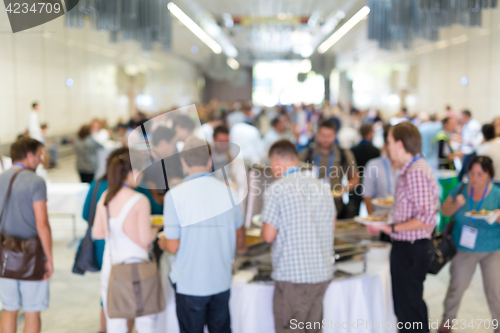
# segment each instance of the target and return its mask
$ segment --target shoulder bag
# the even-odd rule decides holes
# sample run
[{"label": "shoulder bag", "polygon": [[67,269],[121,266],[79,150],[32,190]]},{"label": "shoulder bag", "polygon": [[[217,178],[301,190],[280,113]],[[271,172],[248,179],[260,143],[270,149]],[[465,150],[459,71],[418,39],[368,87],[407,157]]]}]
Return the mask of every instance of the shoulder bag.
[{"label": "shoulder bag", "polygon": [[[37,281],[42,280],[45,273],[45,257],[41,242],[38,236],[24,240],[0,234],[0,277],[19,280],[24,280]],[[14,181],[19,174],[24,170],[19,170],[13,175],[9,185],[2,210],[0,214],[0,225],[9,200]]]},{"label": "shoulder bag", "polygon": [[80,244],[75,257],[75,261],[72,270],[73,273],[83,275],[87,271],[92,272],[96,272],[101,271],[95,255],[95,247],[94,242],[92,238],[92,231],[93,223],[95,218],[95,214],[97,202],[97,195],[102,181],[100,178],[95,184],[92,194],[88,218],[88,228],[86,233]]},{"label": "shoulder bag", "polygon": [[[450,261],[457,252],[456,246],[452,237],[452,233],[454,225],[454,218],[452,217],[449,223],[445,227],[439,235],[434,229],[432,240],[432,254],[431,265],[427,273],[438,274],[439,272],[446,263]],[[466,184],[462,183],[457,194],[461,193]]]},{"label": "shoulder bag", "polygon": [[[109,281],[107,295],[107,311],[110,318],[121,318],[134,319],[134,318],[161,312],[165,309],[165,300],[160,275],[157,269],[157,264],[151,261],[142,261],[144,262],[126,264],[124,263],[112,265]],[[109,208],[106,206],[108,218],[108,237],[107,241],[110,248],[110,259],[112,264],[112,249],[110,239]]]}]

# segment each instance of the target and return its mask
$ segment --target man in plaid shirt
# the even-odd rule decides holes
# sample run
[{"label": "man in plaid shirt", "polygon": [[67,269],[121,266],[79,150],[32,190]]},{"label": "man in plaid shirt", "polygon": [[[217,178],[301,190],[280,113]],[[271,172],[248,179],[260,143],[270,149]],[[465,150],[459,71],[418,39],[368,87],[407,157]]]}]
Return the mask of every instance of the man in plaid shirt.
[{"label": "man in plaid shirt", "polygon": [[431,239],[432,233],[436,223],[436,215],[438,208],[438,187],[437,182],[430,167],[421,156],[421,136],[416,126],[408,122],[398,124],[391,129],[388,136],[388,147],[391,156],[401,171],[396,185],[395,202],[393,210],[393,224],[384,226],[374,225],[367,227],[370,233],[375,234],[381,231],[390,235],[393,240],[393,244],[390,259],[391,267],[392,287],[395,311],[398,321],[413,329],[399,331],[418,332],[429,332],[427,308],[423,298],[423,285],[427,272],[430,267],[432,254]]},{"label": "man in plaid shirt", "polygon": [[329,185],[325,184],[321,181],[301,173],[298,167],[299,159],[294,145],[289,140],[281,140],[271,146],[269,156],[272,172],[278,180],[265,190],[262,218],[263,224],[262,236],[266,242],[274,242],[272,251],[273,269],[272,277],[275,282],[273,306],[276,333],[293,332],[297,323],[319,323],[308,333],[320,332],[322,317],[322,303],[325,292],[333,276],[333,230],[336,214],[334,202]]}]

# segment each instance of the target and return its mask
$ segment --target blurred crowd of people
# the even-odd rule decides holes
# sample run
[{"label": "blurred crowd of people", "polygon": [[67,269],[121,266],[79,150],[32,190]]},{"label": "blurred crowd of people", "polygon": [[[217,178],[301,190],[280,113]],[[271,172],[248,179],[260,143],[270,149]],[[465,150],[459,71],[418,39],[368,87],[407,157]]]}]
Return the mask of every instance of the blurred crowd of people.
[{"label": "blurred crowd of people", "polygon": [[[452,234],[459,250],[451,265],[451,278],[440,332],[449,332],[449,321],[455,320],[459,305],[477,264],[481,266],[489,306],[494,319],[500,319],[500,290],[496,278],[500,272],[500,217],[494,223],[468,218],[465,213],[483,208],[493,212],[500,210],[500,170],[500,159],[495,152],[500,146],[500,117],[482,126],[468,109],[456,114],[449,106],[439,115],[422,112],[411,116],[406,108],[390,118],[375,110],[360,111],[350,105],[346,109],[339,106],[290,105],[262,108],[247,102],[212,102],[197,106],[194,113],[182,112],[182,108],[156,114],[137,113],[128,121],[121,121],[111,129],[105,119],[95,119],[81,127],[72,143],[76,154],[76,165],[81,181],[91,184],[82,214],[93,230],[95,256],[102,273],[102,318],[100,331],[127,332],[134,322],[110,317],[106,307],[111,267],[129,255],[148,260],[148,250],[151,242],[157,259],[165,251],[178,257],[172,264],[169,277],[176,294],[177,317],[181,332],[201,331],[206,324],[220,332],[230,332],[229,293],[234,253],[247,251],[242,215],[238,206],[199,223],[209,226],[219,223],[229,228],[181,228],[193,212],[210,210],[210,200],[201,201],[193,211],[193,194],[186,180],[195,180],[227,165],[239,155],[245,161],[268,164],[278,181],[271,186],[286,185],[293,180],[288,175],[299,172],[306,162],[315,176],[299,181],[318,189],[328,184],[328,193],[315,192],[313,201],[298,190],[294,197],[272,193],[266,195],[262,216],[262,239],[274,243],[273,259],[275,287],[274,310],[277,332],[288,331],[279,322],[290,316],[283,309],[296,307],[295,300],[306,291],[297,285],[309,284],[307,306],[316,309],[314,320],[320,320],[322,297],[333,274],[331,268],[332,238],[335,220],[381,213],[380,206],[372,204],[374,199],[396,199],[393,224],[368,228],[370,232],[392,242],[391,266],[395,311],[399,321],[427,323],[427,309],[422,299],[423,285],[430,261],[431,239],[438,209],[438,180],[456,178],[454,185],[442,194],[442,215],[456,218]],[[17,195],[31,198],[35,211],[40,202],[42,213],[23,217],[34,232],[47,232],[46,191],[44,180],[21,171],[27,169],[33,171],[42,160],[47,168],[57,163],[57,149],[46,151],[50,143],[39,120],[39,104],[33,103],[28,131],[13,145],[14,162],[0,157],[1,171],[12,170],[0,176],[0,184],[8,185],[19,172],[26,183],[35,181],[40,184],[34,197],[31,188],[14,187]],[[1,293],[4,309],[1,323],[14,321],[17,315],[18,294]],[[41,295],[34,302],[33,311],[38,312],[48,307],[48,287],[46,283],[31,287]],[[228,194],[227,184],[216,181],[217,176],[201,178],[214,193]],[[151,235],[150,217],[163,214],[165,229],[162,236]],[[135,325],[140,332],[149,332],[156,319],[150,315],[136,318]],[[140,149],[151,162],[149,167],[141,170],[132,157]],[[49,228],[45,253],[50,262],[47,280],[53,270]],[[221,172],[220,180],[237,177],[230,169],[228,174]],[[206,144],[210,145],[209,154],[194,151]],[[170,189],[175,186],[179,195],[174,201]],[[302,251],[296,251],[296,242],[305,244]],[[0,283],[0,290],[12,289],[5,283]],[[410,268],[408,258],[419,263]],[[237,194],[229,188],[229,195],[236,199]],[[0,193],[1,200],[11,193]],[[111,259],[110,251],[120,255]],[[467,177],[468,185],[459,185]]]}]

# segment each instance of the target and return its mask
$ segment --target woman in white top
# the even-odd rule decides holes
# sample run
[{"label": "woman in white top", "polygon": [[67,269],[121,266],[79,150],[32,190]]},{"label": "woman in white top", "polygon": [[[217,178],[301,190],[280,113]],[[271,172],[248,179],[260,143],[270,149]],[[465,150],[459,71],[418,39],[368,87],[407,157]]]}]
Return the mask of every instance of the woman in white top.
[{"label": "woman in white top", "polygon": [[[106,316],[108,333],[124,333],[128,332],[126,319],[110,319],[107,313],[107,296],[110,273],[112,264],[136,262],[138,260],[149,260],[148,250],[154,236],[150,226],[150,203],[146,196],[137,192],[133,188],[137,187],[133,174],[129,152],[113,158],[110,162],[107,180],[108,184],[108,190],[103,195],[98,203],[93,230],[94,239],[106,239],[101,276],[101,295]],[[137,333],[148,333],[156,331],[157,315],[149,315],[135,318]],[[109,218],[110,233],[108,235],[108,210]],[[138,178],[137,183],[141,182]]]}]

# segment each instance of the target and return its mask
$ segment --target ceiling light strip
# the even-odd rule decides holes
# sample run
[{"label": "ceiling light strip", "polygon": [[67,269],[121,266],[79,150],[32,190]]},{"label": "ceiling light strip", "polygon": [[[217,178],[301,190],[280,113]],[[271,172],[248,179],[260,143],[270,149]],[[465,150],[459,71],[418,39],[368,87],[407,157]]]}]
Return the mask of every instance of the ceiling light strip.
[{"label": "ceiling light strip", "polygon": [[222,52],[222,47],[214,40],[199,26],[190,18],[176,5],[172,2],[170,2],[167,7],[173,15],[177,18],[195,35],[211,49],[214,53],[219,54]]},{"label": "ceiling light strip", "polygon": [[228,66],[229,66],[234,70],[240,69],[239,68],[240,66],[237,60],[233,58],[228,58],[227,61]]},{"label": "ceiling light strip", "polygon": [[365,6],[361,9],[343,25],[336,31],[324,42],[318,47],[318,53],[323,54],[328,50],[346,34],[357,24],[369,14],[370,10],[369,6]]}]

